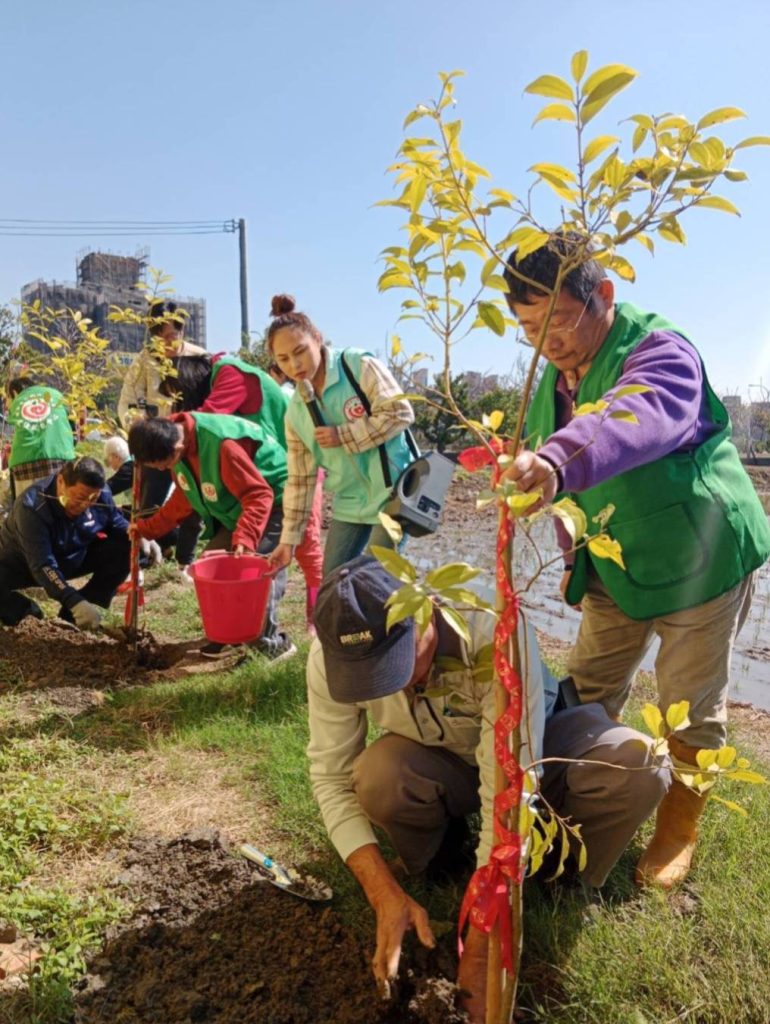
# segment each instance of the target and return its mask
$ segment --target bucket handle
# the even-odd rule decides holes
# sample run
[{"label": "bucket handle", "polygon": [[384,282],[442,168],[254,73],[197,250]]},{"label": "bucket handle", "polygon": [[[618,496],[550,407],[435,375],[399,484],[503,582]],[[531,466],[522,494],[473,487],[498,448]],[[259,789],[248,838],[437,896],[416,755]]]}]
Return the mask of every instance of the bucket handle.
[{"label": "bucket handle", "polygon": [[[234,552],[224,549],[218,549],[210,551],[205,551],[201,553],[198,560],[220,557],[235,557]],[[280,570],[270,570],[263,573],[263,578],[273,577]],[[251,557],[257,557],[266,562],[267,560],[264,555],[257,553],[252,553]]]}]

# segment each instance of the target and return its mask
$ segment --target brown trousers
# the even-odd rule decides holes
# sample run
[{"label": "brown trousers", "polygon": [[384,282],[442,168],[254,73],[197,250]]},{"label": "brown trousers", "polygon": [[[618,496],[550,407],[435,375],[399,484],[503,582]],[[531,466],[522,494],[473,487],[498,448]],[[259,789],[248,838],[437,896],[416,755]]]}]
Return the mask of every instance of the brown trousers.
[{"label": "brown trousers", "polygon": [[[624,771],[649,765],[649,740],[640,733],[609,718],[601,705],[593,704],[569,708],[554,715],[546,725],[543,754],[545,758],[569,758],[572,764],[547,763],[541,783],[542,793],[559,814],[581,824],[588,862],[582,877],[588,885],[600,887],[640,825],[652,814],[671,783],[668,769],[654,766],[642,771]],[[480,809],[478,769],[452,752],[389,733],[368,746],[354,764],[354,788],[362,808],[373,823],[384,829],[411,875],[424,870],[440,846],[450,818],[461,817]]]}]

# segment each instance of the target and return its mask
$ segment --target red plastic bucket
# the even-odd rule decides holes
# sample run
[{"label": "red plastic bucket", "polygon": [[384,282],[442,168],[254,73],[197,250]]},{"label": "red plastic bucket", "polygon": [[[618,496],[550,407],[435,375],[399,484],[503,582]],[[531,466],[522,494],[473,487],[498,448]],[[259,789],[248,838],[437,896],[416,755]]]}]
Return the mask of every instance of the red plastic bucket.
[{"label": "red plastic bucket", "polygon": [[206,554],[190,566],[190,574],[194,581],[205,634],[210,641],[226,644],[243,643],[256,639],[262,632],[272,578],[266,575],[270,569],[270,562],[258,555],[247,555],[236,557],[228,552],[219,551]]}]

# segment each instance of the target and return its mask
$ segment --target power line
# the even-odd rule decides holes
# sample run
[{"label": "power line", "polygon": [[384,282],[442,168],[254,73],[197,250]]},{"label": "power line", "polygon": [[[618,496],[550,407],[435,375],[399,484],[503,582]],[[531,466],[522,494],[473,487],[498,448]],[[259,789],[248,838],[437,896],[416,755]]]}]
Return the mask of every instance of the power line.
[{"label": "power line", "polygon": [[235,233],[238,229],[238,222],[234,220],[165,221],[97,220],[43,220],[15,218],[0,218],[0,236],[13,237],[101,237],[146,235],[161,236]]}]

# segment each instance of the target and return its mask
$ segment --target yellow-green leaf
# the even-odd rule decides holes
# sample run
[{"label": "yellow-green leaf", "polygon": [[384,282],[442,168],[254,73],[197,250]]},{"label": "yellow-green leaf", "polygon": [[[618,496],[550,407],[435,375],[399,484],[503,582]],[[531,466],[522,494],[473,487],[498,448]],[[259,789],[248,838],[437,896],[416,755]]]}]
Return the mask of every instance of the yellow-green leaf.
[{"label": "yellow-green leaf", "polygon": [[492,303],[488,302],[479,302],[477,308],[479,317],[487,327],[499,336],[505,335],[505,323],[502,311]]},{"label": "yellow-green leaf", "polygon": [[413,583],[417,577],[416,569],[408,560],[392,549],[376,545],[372,545],[369,550],[380,562],[387,571],[396,578],[405,583]]},{"label": "yellow-green leaf", "polygon": [[666,711],[666,722],[671,730],[675,731],[686,728],[690,725],[689,714],[689,702],[685,700],[677,703],[671,704]]},{"label": "yellow-green leaf", "polygon": [[648,702],[641,710],[641,714],[649,732],[655,738],[665,738],[665,731],[663,723],[663,717],[658,707]]},{"label": "yellow-green leaf", "polygon": [[717,763],[720,768],[724,769],[729,768],[731,764],[735,761],[737,752],[735,748],[731,746],[724,746],[717,751]]},{"label": "yellow-green leaf", "polygon": [[699,208],[705,207],[719,210],[739,216],[740,216],[740,211],[733,203],[725,198],[713,195],[709,195],[700,199],[694,204]]},{"label": "yellow-green leaf", "polygon": [[524,515],[533,505],[542,500],[542,490],[540,488],[533,492],[512,494],[505,500],[513,516],[516,517]]},{"label": "yellow-green leaf", "polygon": [[609,407],[609,403],[601,398],[595,402],[586,402],[574,409],[573,416],[577,417],[602,412]]},{"label": "yellow-green leaf", "polygon": [[549,233],[538,230],[533,228],[528,230],[527,236],[517,244],[516,255],[517,262],[521,262],[524,258],[539,249],[549,241],[550,237]]},{"label": "yellow-green leaf", "polygon": [[744,817],[748,817],[748,813],[747,810],[737,803],[719,796],[715,793],[711,795],[711,800],[715,800],[722,804],[731,810],[738,813]]},{"label": "yellow-green leaf", "polygon": [[734,107],[724,107],[716,109],[705,115],[698,121],[697,125],[698,131],[716,124],[723,123],[732,120],[746,117],[745,112],[738,108]]},{"label": "yellow-green leaf", "polygon": [[623,280],[635,281],[635,270],[629,261],[618,255],[614,255],[609,263],[609,268],[617,274]]},{"label": "yellow-green leaf", "polygon": [[654,243],[650,237],[643,233],[641,233],[634,236],[635,240],[644,246],[650,253],[654,255]]},{"label": "yellow-green leaf", "polygon": [[638,74],[630,69],[619,70],[602,79],[599,84],[594,86],[589,90],[589,85],[595,77],[613,68],[623,68],[623,65],[612,65],[593,74],[585,83],[586,94],[581,111],[583,124],[587,124],[615,95],[629,85]]},{"label": "yellow-green leaf", "polygon": [[736,150],[749,147],[758,146],[766,146],[770,145],[770,136],[754,136],[743,140],[734,146],[733,149]]},{"label": "yellow-green leaf", "polygon": [[485,282],[486,286],[494,290],[507,294],[509,291],[508,284],[503,276],[496,274],[491,274]]},{"label": "yellow-green leaf", "polygon": [[470,632],[467,624],[462,614],[452,607],[445,605],[439,605],[439,612],[448,624],[466,644],[470,644],[471,640]]},{"label": "yellow-green leaf", "polygon": [[588,541],[588,547],[591,553],[596,557],[610,560],[619,566],[623,571],[626,568],[622,557],[622,549],[620,543],[605,534],[600,535],[592,538]]},{"label": "yellow-green leaf", "polygon": [[411,288],[411,283],[410,278],[403,274],[390,272],[387,272],[380,277],[378,284],[378,290],[381,292],[391,288],[400,287]]},{"label": "yellow-green leaf", "polygon": [[768,780],[760,774],[756,772],[743,769],[738,769],[729,772],[729,777],[733,780],[755,784],[768,785]]},{"label": "yellow-green leaf", "polygon": [[482,424],[496,433],[504,419],[504,412],[500,410],[495,410],[488,415],[484,414],[482,417]]},{"label": "yellow-green leaf", "polygon": [[574,173],[569,169],[561,165],[547,162],[543,162],[532,165],[528,170],[531,172],[547,175],[559,181],[564,185],[577,183],[577,179]]},{"label": "yellow-green leaf", "polygon": [[702,771],[706,771],[717,763],[717,751],[712,749],[701,749],[697,751],[696,757],[697,765]]},{"label": "yellow-green leaf", "polygon": [[458,562],[441,566],[427,573],[425,579],[425,584],[435,590],[439,590],[449,586],[455,586],[465,583],[479,575],[480,569],[463,562]]},{"label": "yellow-green leaf", "polygon": [[587,67],[589,54],[587,50],[579,50],[571,57],[571,72],[574,80],[577,84],[584,74]]},{"label": "yellow-green leaf", "polygon": [[587,101],[592,93],[619,75],[627,75],[631,81],[637,76],[637,72],[625,65],[619,64],[611,64],[600,67],[587,78],[583,86],[584,97]]},{"label": "yellow-green leaf", "polygon": [[574,543],[580,540],[587,531],[587,516],[572,498],[563,498],[552,505],[552,512],[561,520]]},{"label": "yellow-green leaf", "polygon": [[576,115],[574,109],[562,103],[553,103],[545,106],[534,119],[532,123],[534,125],[541,121],[548,120],[568,121],[573,123],[576,122]]},{"label": "yellow-green leaf", "polygon": [[617,399],[628,396],[647,392],[653,390],[650,386],[637,384],[630,384],[622,387],[616,390],[613,395],[613,399],[617,400]]},{"label": "yellow-green leaf", "polygon": [[639,418],[627,409],[615,409],[610,414],[610,420],[621,420],[625,423],[632,423],[636,426],[639,422]]},{"label": "yellow-green leaf", "polygon": [[550,75],[542,75],[525,87],[524,92],[532,94],[574,101],[574,94],[571,86],[564,80],[558,76]]},{"label": "yellow-green leaf", "polygon": [[391,353],[393,357],[394,357],[400,354],[402,350],[402,346],[400,337],[394,334],[391,339]]},{"label": "yellow-green leaf", "polygon": [[583,155],[584,163],[587,164],[591,162],[612,145],[620,140],[618,137],[610,135],[603,135],[595,138],[589,142],[584,151]]},{"label": "yellow-green leaf", "polygon": [[400,543],[403,537],[403,530],[400,523],[382,510],[378,515],[381,524],[391,539],[396,544]]}]

